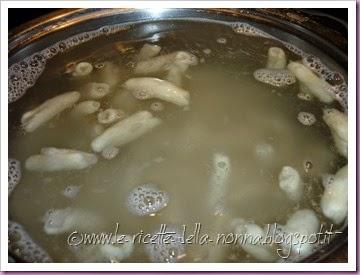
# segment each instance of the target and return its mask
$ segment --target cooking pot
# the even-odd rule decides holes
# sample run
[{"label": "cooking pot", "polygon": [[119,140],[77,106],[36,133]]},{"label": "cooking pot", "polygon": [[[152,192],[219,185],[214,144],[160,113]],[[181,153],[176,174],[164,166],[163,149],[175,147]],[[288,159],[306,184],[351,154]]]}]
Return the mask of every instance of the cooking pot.
[{"label": "cooking pot", "polygon": [[[315,10],[273,9],[196,9],[148,9],[144,10],[134,9],[66,9],[57,11],[29,22],[9,32],[9,68],[15,63],[60,41],[77,34],[95,30],[103,26],[110,26],[102,29],[102,35],[108,35],[112,32],[120,32],[128,39],[134,39],[156,35],[160,35],[170,30],[188,28],[195,22],[210,22],[214,24],[222,24],[226,22],[242,22],[247,23],[279,39],[295,45],[307,53],[316,55],[321,59],[326,56],[327,64],[331,69],[338,71],[346,77],[347,69],[347,23]],[[315,262],[322,261],[331,255],[335,255],[340,248],[344,252],[347,241],[347,225],[342,228],[343,234],[337,234],[331,241],[309,257],[302,261],[307,262]],[[9,93],[9,104],[17,100],[22,94],[13,97]],[[123,23],[124,27],[130,25],[142,25],[137,28],[120,27]],[[28,84],[21,93],[25,92],[32,84]],[[114,29],[110,28],[115,23],[118,27]],[[9,72],[9,82],[11,76]]]}]

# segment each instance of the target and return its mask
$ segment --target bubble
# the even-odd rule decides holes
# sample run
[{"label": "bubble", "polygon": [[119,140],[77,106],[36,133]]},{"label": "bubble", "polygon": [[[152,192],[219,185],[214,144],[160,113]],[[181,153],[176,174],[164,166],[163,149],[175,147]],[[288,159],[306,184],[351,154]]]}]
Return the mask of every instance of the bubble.
[{"label": "bubble", "polygon": [[97,62],[94,64],[94,68],[97,69],[101,69],[105,67],[105,62]]},{"label": "bubble", "polygon": [[87,62],[81,62],[75,65],[74,72],[71,74],[76,77],[77,76],[84,76],[89,75],[93,70],[93,65]]},{"label": "bubble", "polygon": [[159,190],[155,185],[151,184],[146,184],[135,188],[128,194],[127,201],[127,206],[130,212],[135,215],[142,216],[153,214],[158,212],[167,206],[169,201],[169,196],[167,192]]},{"label": "bubble", "polygon": [[186,248],[185,250],[185,245],[182,239],[182,232],[178,226],[172,225],[166,226],[168,225],[163,225],[158,232],[157,230],[150,235],[154,236],[160,233],[162,234],[163,238],[158,237],[156,242],[146,244],[145,247],[146,252],[151,262],[160,263],[175,263],[185,256]]},{"label": "bubble", "polygon": [[65,197],[70,198],[72,199],[76,197],[80,191],[81,186],[69,185],[71,186],[67,186],[63,191],[64,192],[62,192]]},{"label": "bubble", "polygon": [[160,102],[154,102],[150,105],[150,109],[155,112],[159,112],[164,110],[164,105]]},{"label": "bubble", "polygon": [[108,94],[110,93],[110,85],[106,83],[102,83],[92,82],[87,85],[87,87],[89,96],[94,99],[98,99],[102,98]]},{"label": "bubble", "polygon": [[8,227],[9,242],[8,243],[8,249],[13,255],[26,262],[31,263],[37,263],[52,262],[52,260],[48,253],[33,240],[28,234],[25,230],[22,225],[13,221],[9,220]]},{"label": "bubble", "polygon": [[313,167],[313,165],[312,161],[308,160],[307,160],[305,161],[304,162],[304,169],[307,174]]},{"label": "bubble", "polygon": [[297,81],[296,80],[295,76],[288,70],[284,69],[258,69],[253,74],[255,79],[263,83],[264,83],[277,87],[282,87],[293,84]]},{"label": "bubble", "polygon": [[216,43],[222,44],[226,44],[227,43],[227,39],[222,37],[218,38],[216,41],[218,42]]},{"label": "bubble", "polygon": [[310,126],[314,124],[316,122],[316,118],[313,114],[306,112],[299,112],[297,118],[299,122],[306,126]]},{"label": "bubble", "polygon": [[15,159],[10,159],[12,158],[8,159],[8,193],[9,197],[10,195],[13,191],[21,179],[21,165],[19,161]]},{"label": "bubble", "polygon": [[263,37],[268,38],[273,38],[272,36],[246,23],[236,22],[230,24],[232,28],[235,33],[241,34],[249,36]]}]

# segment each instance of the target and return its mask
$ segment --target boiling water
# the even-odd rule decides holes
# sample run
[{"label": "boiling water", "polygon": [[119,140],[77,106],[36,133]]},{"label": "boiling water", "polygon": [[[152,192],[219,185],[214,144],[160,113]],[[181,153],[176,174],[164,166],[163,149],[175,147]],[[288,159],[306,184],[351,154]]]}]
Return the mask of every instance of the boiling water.
[{"label": "boiling water", "polygon": [[[120,68],[119,84],[110,95],[100,101],[103,109],[113,104],[114,97],[122,92],[121,83],[134,76],[132,72],[138,52],[146,41],[162,46],[161,54],[182,50],[188,51],[199,57],[200,63],[186,71],[182,87],[191,93],[191,107],[184,109],[163,101],[164,109],[157,112],[151,110],[151,104],[159,100],[136,101],[132,97],[123,109],[129,115],[138,110],[148,110],[164,120],[162,125],[129,144],[121,147],[118,155],[109,161],[100,156],[97,164],[86,169],[63,172],[31,172],[22,167],[22,180],[9,199],[9,211],[10,219],[21,223],[27,231],[51,256],[57,262],[89,261],[80,257],[77,250],[69,248],[67,241],[69,234],[47,235],[44,231],[43,217],[49,209],[63,209],[68,207],[86,210],[102,219],[95,232],[113,232],[119,222],[119,233],[132,235],[140,232],[151,233],[159,230],[162,223],[175,227],[182,232],[182,225],[186,225],[187,234],[191,234],[197,222],[201,224],[201,234],[209,234],[214,240],[217,233],[230,233],[230,226],[218,227],[215,222],[219,217],[206,203],[210,190],[209,182],[213,172],[213,155],[219,153],[225,155],[231,160],[231,172],[228,179],[228,189],[221,209],[232,217],[252,220],[261,225],[277,222],[284,225],[288,217],[297,209],[306,208],[314,209],[321,222],[326,225],[330,222],[322,215],[319,207],[320,197],[323,191],[321,175],[334,173],[347,162],[336,152],[329,129],[322,119],[322,110],[325,105],[316,100],[305,101],[297,97],[299,90],[298,84],[279,89],[256,81],[253,76],[254,71],[265,66],[268,47],[279,46],[285,50],[289,60],[297,60],[301,57],[286,49],[280,42],[264,37],[247,36],[236,33],[230,28],[211,25],[201,26],[194,25],[190,31],[164,32],[157,36],[145,37],[139,40],[122,40],[115,35],[109,39],[99,39],[79,46],[48,61],[45,70],[35,84],[21,99],[9,105],[9,157],[19,160],[23,164],[28,157],[39,153],[42,147],[71,148],[91,152],[90,144],[94,137],[91,126],[96,119],[95,113],[82,120],[73,120],[67,111],[32,133],[24,133],[20,126],[20,116],[57,94],[73,90],[79,90],[86,83],[100,79],[101,69],[95,70],[90,76],[80,79],[71,78],[62,73],[68,62],[83,60],[93,63],[110,60]],[[166,207],[151,215],[137,215],[129,195],[139,186],[151,186],[162,193],[162,199],[166,201]],[[283,166],[291,166],[299,172],[305,183],[305,194],[299,203],[292,202],[279,187],[278,176]],[[212,245],[189,244],[184,247],[176,247],[176,253],[182,253],[180,262],[206,261]],[[219,262],[253,262],[257,260],[237,246],[221,245],[224,253]],[[161,261],[153,255],[154,251],[143,244],[136,244],[133,253],[124,261],[131,262]],[[315,116],[316,122],[310,126],[301,124],[298,119],[299,112],[309,112]],[[335,102],[334,107],[340,109],[340,105]]]}]

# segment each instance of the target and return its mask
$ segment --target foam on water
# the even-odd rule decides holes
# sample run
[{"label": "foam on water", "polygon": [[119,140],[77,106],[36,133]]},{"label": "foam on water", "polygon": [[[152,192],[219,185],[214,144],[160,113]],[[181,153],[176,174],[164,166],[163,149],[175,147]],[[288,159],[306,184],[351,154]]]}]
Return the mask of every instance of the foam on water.
[{"label": "foam on water", "polygon": [[259,69],[254,72],[254,78],[259,81],[276,87],[282,87],[293,84],[296,82],[295,76],[288,70],[284,69]]},{"label": "foam on water", "polygon": [[9,220],[8,226],[8,230],[9,240],[9,250],[12,254],[25,261],[31,263],[37,262],[40,263],[48,262],[52,262],[51,258],[46,251],[37,244],[28,234],[23,227],[23,226],[16,222]]},{"label": "foam on water", "polygon": [[18,160],[9,158],[8,161],[8,197],[12,193],[15,188],[20,181],[21,179],[21,165],[19,161]]},{"label": "foam on water", "polygon": [[167,192],[158,189],[155,185],[151,184],[145,184],[135,188],[129,193],[127,201],[127,206],[130,212],[135,215],[142,216],[149,215],[158,212],[167,206],[169,202],[169,196]]},{"label": "foam on water", "polygon": [[299,112],[297,118],[299,122],[306,126],[310,126],[312,125],[316,122],[316,118],[312,113],[304,112]]},{"label": "foam on water", "polygon": [[25,58],[19,62],[13,64],[9,67],[8,74],[8,102],[10,103],[15,101],[21,97],[27,90],[34,85],[36,81],[42,73],[44,71],[47,61],[60,53],[66,52],[70,49],[92,40],[101,36],[110,35],[129,28],[131,26],[122,24],[120,25],[116,25],[104,26],[98,29],[92,31],[81,33],[60,41],[45,49],[35,53]]}]

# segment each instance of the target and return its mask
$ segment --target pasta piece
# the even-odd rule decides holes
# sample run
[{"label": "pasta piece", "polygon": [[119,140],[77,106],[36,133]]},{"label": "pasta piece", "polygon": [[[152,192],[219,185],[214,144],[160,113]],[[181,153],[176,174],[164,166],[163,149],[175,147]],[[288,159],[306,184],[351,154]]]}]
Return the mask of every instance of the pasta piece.
[{"label": "pasta piece", "polygon": [[71,149],[60,149],[52,147],[48,147],[46,148],[42,148],[40,154],[31,156],[26,160],[25,164],[25,168],[31,171],[44,172],[51,172],[69,170],[75,170],[84,169],[88,167],[97,163],[97,157],[93,154]]},{"label": "pasta piece", "polygon": [[123,86],[128,90],[132,91],[134,97],[140,100],[152,99],[154,98],[159,99],[175,104],[179,106],[185,106],[189,105],[190,100],[190,96],[188,92],[178,87],[167,81],[156,78],[142,77],[144,78],[133,78],[126,81]]},{"label": "pasta piece", "polygon": [[338,151],[342,156],[347,157],[348,153],[348,118],[346,114],[335,109],[325,109],[323,112],[323,119],[330,129],[334,140],[335,145]]},{"label": "pasta piece", "polygon": [[280,187],[286,194],[290,199],[297,202],[301,199],[303,194],[304,184],[298,172],[293,168],[289,166],[284,166],[281,171],[279,175],[279,185]]},{"label": "pasta piece", "polygon": [[325,190],[323,195],[321,199],[321,207],[323,214],[337,224],[341,224],[347,216],[348,208],[348,169],[347,164],[337,172],[332,182],[325,186]]},{"label": "pasta piece", "polygon": [[285,53],[281,48],[275,47],[270,47],[268,51],[268,56],[266,68],[271,69],[285,69],[287,61]]},{"label": "pasta piece", "polygon": [[316,97],[321,101],[325,103],[330,103],[334,101],[334,96],[332,93],[332,86],[324,80],[320,78],[308,68],[304,65],[300,63],[296,62],[290,62],[287,67],[296,77],[302,85],[306,87],[305,89]]},{"label": "pasta piece", "polygon": [[80,92],[68,92],[57,96],[46,101],[42,104],[34,109],[23,114],[21,121],[22,125],[26,132],[32,132],[47,122],[66,109],[71,107],[78,101],[80,97]]},{"label": "pasta piece", "polygon": [[134,69],[135,74],[146,75],[151,75],[160,73],[168,71],[169,67],[174,64],[185,67],[192,65],[197,65],[198,63],[197,57],[188,52],[182,51],[179,51],[165,55],[158,56],[147,60],[141,61],[136,64],[135,71]]},{"label": "pasta piece", "polygon": [[140,111],[123,120],[120,121],[104,131],[101,135],[94,139],[91,144],[93,151],[97,152],[101,152],[105,148],[111,146],[115,147],[119,147],[128,143],[138,138],[151,130],[157,126],[161,124],[161,119],[153,117],[151,113],[147,111]]},{"label": "pasta piece", "polygon": [[71,112],[72,115],[76,117],[81,117],[89,115],[94,113],[98,111],[100,107],[100,103],[96,101],[90,100],[86,101],[83,101],[74,106],[74,107]]},{"label": "pasta piece", "polygon": [[302,259],[310,255],[314,252],[314,238],[318,232],[320,225],[319,219],[317,217],[314,211],[309,209],[301,209],[292,214],[288,220],[285,226],[275,224],[274,234],[278,236],[282,236],[284,242],[280,242],[281,249],[277,251],[282,254],[284,258],[288,259]]},{"label": "pasta piece", "polygon": [[147,60],[148,59],[154,57],[159,54],[161,50],[161,46],[145,43],[147,44],[144,44],[139,53],[138,58],[139,61]]},{"label": "pasta piece", "polygon": [[245,221],[245,220],[240,218],[232,221],[232,227],[235,235],[243,238],[244,240],[239,243],[243,250],[258,260],[262,262],[272,262],[276,260],[277,256],[270,244],[262,243],[266,236],[264,231],[261,227],[254,223]]},{"label": "pasta piece", "polygon": [[68,207],[63,209],[51,209],[45,214],[43,218],[44,226],[44,230],[46,234],[53,235],[60,234],[73,231],[74,230],[78,231],[90,232],[96,229],[103,223],[102,218],[98,216],[93,213],[80,209],[72,208]]}]

